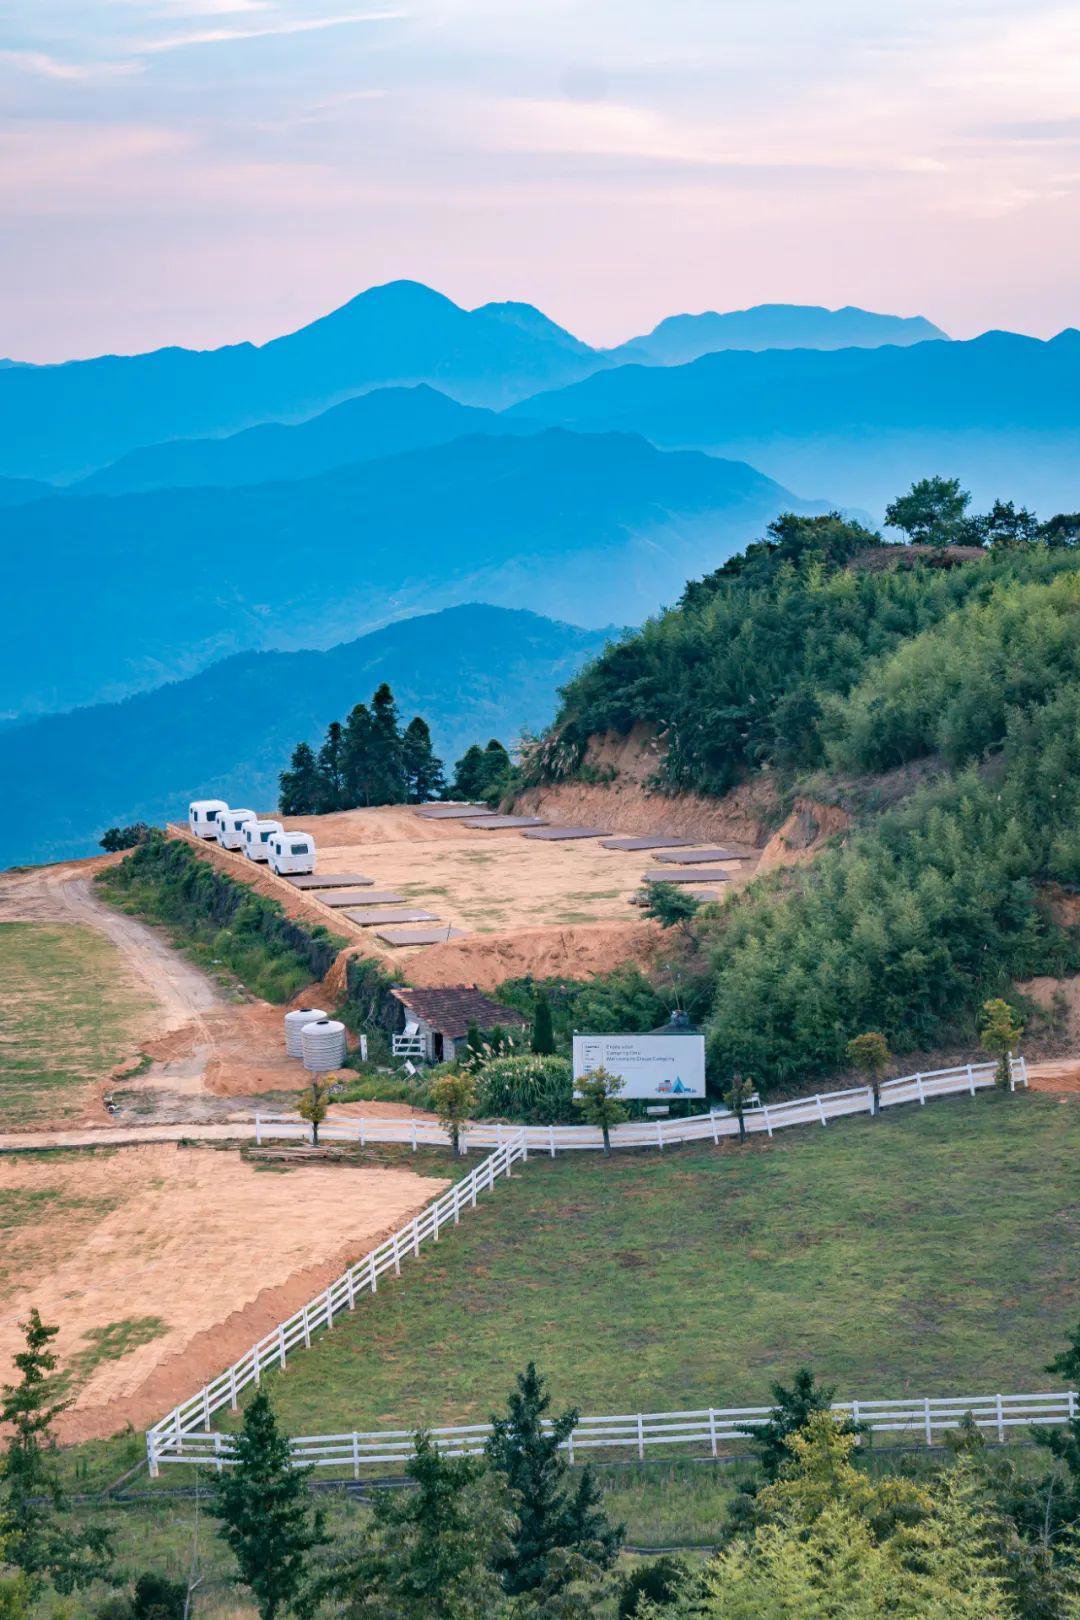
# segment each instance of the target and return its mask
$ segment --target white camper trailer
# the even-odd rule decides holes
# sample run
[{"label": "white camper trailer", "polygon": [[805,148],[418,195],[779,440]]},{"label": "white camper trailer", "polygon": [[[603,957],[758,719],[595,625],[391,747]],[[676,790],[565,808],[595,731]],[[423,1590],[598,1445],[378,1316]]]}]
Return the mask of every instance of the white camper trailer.
[{"label": "white camper trailer", "polygon": [[246,858],[255,862],[267,862],[269,854],[269,842],[273,835],[283,830],[280,822],[273,820],[262,820],[253,818],[245,822],[242,830],[243,850]]},{"label": "white camper trailer", "polygon": [[248,809],[235,809],[231,808],[218,815],[216,838],[221,847],[230,850],[240,850],[243,846],[242,831],[246,821],[256,819],[256,813]]},{"label": "white camper trailer", "polygon": [[316,865],[316,848],[314,839],[309,833],[282,831],[273,835],[269,844],[269,865],[275,874],[280,875],[313,873]]},{"label": "white camper trailer", "polygon": [[222,813],[227,812],[229,808],[225,801],[218,799],[210,799],[199,801],[194,801],[189,805],[188,820],[190,830],[194,835],[205,839],[216,838],[218,820]]}]

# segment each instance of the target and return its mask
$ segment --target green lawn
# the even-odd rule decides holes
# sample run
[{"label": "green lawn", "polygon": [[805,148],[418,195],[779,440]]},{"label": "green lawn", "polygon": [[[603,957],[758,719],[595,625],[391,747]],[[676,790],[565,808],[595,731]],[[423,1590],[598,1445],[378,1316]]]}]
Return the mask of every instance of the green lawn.
[{"label": "green lawn", "polygon": [[769,1383],[808,1362],[845,1397],[1022,1391],[1055,1385],[1043,1366],[1080,1315],[1076,1246],[1080,1223],[1075,1174],[1080,1152],[1080,1102],[1033,1095],[984,1095],[786,1133],[770,1143],[626,1153],[607,1163],[590,1154],[535,1159],[404,1271],[268,1383],[284,1424],[295,1433],[483,1419],[501,1403],[515,1371],[532,1356],[550,1377],[557,1400],[593,1413],[755,1403],[767,1400]]},{"label": "green lawn", "polygon": [[103,1079],[131,1050],[131,1035],[140,1011],[139,995],[131,986],[121,956],[107,939],[90,929],[75,924],[51,926],[17,922],[0,924],[0,982],[3,986],[4,1016],[0,1039],[0,1126],[58,1123],[81,1115],[80,1092],[88,1080]]}]

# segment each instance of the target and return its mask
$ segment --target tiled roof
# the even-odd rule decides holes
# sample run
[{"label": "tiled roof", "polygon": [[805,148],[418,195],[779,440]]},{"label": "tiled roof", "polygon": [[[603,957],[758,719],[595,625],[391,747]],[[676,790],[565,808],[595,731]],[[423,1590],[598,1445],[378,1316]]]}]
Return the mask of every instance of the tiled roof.
[{"label": "tiled roof", "polygon": [[526,1026],[529,1021],[523,1014],[499,1003],[472,985],[435,988],[394,988],[391,992],[406,1008],[435,1030],[450,1038],[465,1037],[471,1025],[486,1030],[498,1026]]}]

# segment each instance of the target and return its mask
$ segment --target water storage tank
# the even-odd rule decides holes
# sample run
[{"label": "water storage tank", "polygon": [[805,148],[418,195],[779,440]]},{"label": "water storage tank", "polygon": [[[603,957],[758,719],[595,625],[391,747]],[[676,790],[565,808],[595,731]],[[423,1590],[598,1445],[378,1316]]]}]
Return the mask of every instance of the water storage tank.
[{"label": "water storage tank", "polygon": [[304,1066],[310,1072],[323,1072],[341,1068],[347,1054],[346,1033],[344,1023],[324,1017],[304,1025],[301,1030],[301,1053]]},{"label": "water storage tank", "polygon": [[323,1009],[304,1007],[287,1012],[284,1019],[286,1053],[294,1057],[302,1057],[301,1031],[306,1024],[327,1019],[327,1014]]}]

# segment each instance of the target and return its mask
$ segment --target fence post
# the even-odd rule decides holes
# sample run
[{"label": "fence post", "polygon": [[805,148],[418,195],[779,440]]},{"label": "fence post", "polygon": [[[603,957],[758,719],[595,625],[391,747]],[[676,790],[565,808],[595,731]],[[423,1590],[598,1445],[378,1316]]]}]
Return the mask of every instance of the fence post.
[{"label": "fence post", "polygon": [[767,1133],[771,1139],[773,1135],[773,1128],[769,1118],[768,1110],[766,1104],[762,1103],[761,1110]]},{"label": "fence post", "polygon": [[412,1222],[413,1242],[413,1249],[414,1257],[418,1257],[419,1253],[419,1229],[418,1218],[414,1217]]},{"label": "fence post", "polygon": [[549,1125],[548,1131],[549,1135],[549,1153],[551,1158],[555,1158],[554,1125]]},{"label": "fence post", "polygon": [[1003,1399],[1000,1393],[996,1397],[996,1412],[998,1435],[999,1443],[1004,1443],[1005,1438],[1003,1406]]},{"label": "fence post", "polygon": [[1026,1061],[1026,1057],[1022,1055],[1019,1060],[1021,1071],[1021,1077],[1024,1088],[1028,1089],[1028,1078]]},{"label": "fence post", "polygon": [[711,1453],[714,1458],[718,1455],[716,1429],[715,1410],[710,1407],[708,1415],[709,1423],[709,1432]]},{"label": "fence post", "polygon": [[202,1392],[203,1400],[204,1428],[209,1429],[210,1424],[210,1410],[209,1385],[205,1385]]},{"label": "fence post", "polygon": [[393,1246],[393,1254],[395,1273],[399,1278],[401,1274],[399,1234],[395,1229],[392,1240]]},{"label": "fence post", "polygon": [[257,1388],[260,1384],[261,1370],[259,1355],[259,1347],[257,1343],[252,1349],[253,1380]]},{"label": "fence post", "polygon": [[215,1432],[213,1439],[213,1447],[216,1472],[220,1475],[223,1468],[223,1461],[221,1455],[221,1438],[220,1434]]},{"label": "fence post", "polygon": [[311,1345],[310,1320],[308,1308],[306,1305],[303,1310],[301,1319],[305,1348],[310,1349]]},{"label": "fence post", "polygon": [[433,1212],[433,1241],[437,1243],[439,1240],[439,1214],[438,1201],[432,1206]]},{"label": "fence post", "polygon": [[286,1370],[286,1352],[284,1326],[279,1324],[278,1331],[278,1342],[280,1366],[282,1371]]},{"label": "fence post", "polygon": [[411,1147],[414,1154],[417,1150],[417,1140],[416,1119],[414,1114],[411,1119]]},{"label": "fence post", "polygon": [[823,1127],[827,1124],[827,1120],[825,1114],[822,1101],[820,1094],[815,1094],[815,1101],[820,1121]]},{"label": "fence post", "polygon": [[236,1367],[234,1363],[228,1370],[229,1383],[230,1389],[230,1410],[235,1413],[238,1409]]},{"label": "fence post", "polygon": [[717,1120],[717,1116],[715,1110],[710,1110],[710,1118],[712,1129],[712,1137],[714,1145],[718,1145],[719,1139]]},{"label": "fence post", "polygon": [[148,1430],[147,1435],[147,1449],[148,1473],[150,1478],[155,1479],[159,1477],[159,1467],[155,1435],[153,1430]]},{"label": "fence post", "polygon": [[327,1328],[332,1327],[333,1323],[333,1303],[330,1289],[328,1287],[326,1294]]},{"label": "fence post", "polygon": [[261,1146],[262,1139],[261,1134],[261,1117],[258,1111],[255,1115],[255,1140],[257,1146]]},{"label": "fence post", "polygon": [[872,1118],[877,1112],[875,1106],[873,1086],[867,1086],[868,1109]]},{"label": "fence post", "polygon": [[354,1431],[352,1438],[353,1464],[353,1468],[354,1480],[358,1480],[360,1463],[359,1452],[359,1441],[358,1434]]},{"label": "fence post", "polygon": [[356,1296],[355,1281],[355,1267],[350,1267],[346,1274],[347,1282],[347,1300],[349,1311],[355,1310],[355,1300]]},{"label": "fence post", "polygon": [[643,1417],[641,1413],[637,1413],[637,1432],[638,1452],[639,1460],[644,1460],[644,1444]]},{"label": "fence post", "polygon": [[970,1095],[974,1098],[976,1089],[974,1073],[972,1065],[969,1062],[966,1069]]},{"label": "fence post", "polygon": [[568,1434],[567,1446],[569,1463],[572,1467],[574,1463],[573,1431]]},{"label": "fence post", "polygon": [[453,1190],[453,1205],[452,1203],[454,1225],[459,1224],[460,1218],[460,1193],[459,1188],[456,1184]]},{"label": "fence post", "polygon": [[928,1447],[932,1445],[932,1428],[930,1399],[928,1396],[924,1401],[924,1412],[925,1440]]},{"label": "fence post", "polygon": [[663,1125],[661,1120],[657,1119],[656,1124],[658,1145],[660,1150],[663,1151],[664,1146]]},{"label": "fence post", "polygon": [[377,1275],[374,1255],[376,1251],[371,1251],[368,1258],[369,1263],[368,1267],[370,1284],[370,1290],[374,1295],[377,1291]]},{"label": "fence post", "polygon": [[919,1101],[921,1105],[925,1106],[926,1099],[924,1092],[921,1073],[917,1073],[915,1077],[916,1088]]}]

